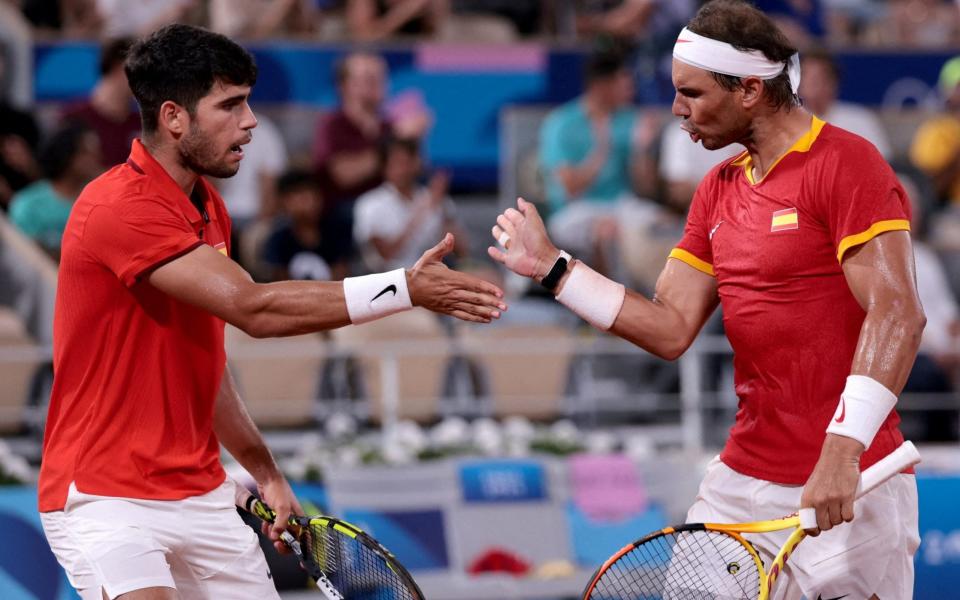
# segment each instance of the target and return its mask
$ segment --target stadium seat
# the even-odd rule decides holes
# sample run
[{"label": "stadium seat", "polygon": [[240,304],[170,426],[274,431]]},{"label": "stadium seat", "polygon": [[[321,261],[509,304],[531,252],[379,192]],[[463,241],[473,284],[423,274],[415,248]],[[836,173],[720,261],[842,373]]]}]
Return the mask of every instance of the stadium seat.
[{"label": "stadium seat", "polygon": [[3,384],[0,388],[0,433],[17,433],[24,427],[31,386],[38,366],[42,363],[39,356],[33,356],[34,343],[28,335],[20,318],[11,310],[0,307],[0,363],[0,380]]},{"label": "stadium seat", "polygon": [[236,382],[236,386],[254,421],[261,427],[289,427],[310,425],[314,422],[316,413],[316,401],[321,370],[326,351],[323,337],[317,333],[286,338],[257,339],[228,324],[225,343],[229,368]]},{"label": "stadium seat", "polygon": [[396,359],[397,374],[396,391],[398,403],[397,418],[428,422],[436,419],[439,415],[440,396],[445,370],[450,354],[449,339],[437,317],[423,310],[413,310],[361,325],[341,328],[333,331],[333,338],[338,348],[354,356],[359,361],[366,398],[369,402],[367,417],[376,422],[385,421],[384,402],[386,391],[383,385],[384,367],[389,365],[385,360]]},{"label": "stadium seat", "polygon": [[[465,353],[483,368],[494,417],[517,415],[540,420],[547,420],[558,417],[563,411],[563,404],[569,372],[575,349],[575,340],[569,329],[558,325],[529,325],[473,326],[467,325],[460,332],[461,345]],[[514,351],[500,352],[504,348],[513,348]]]}]

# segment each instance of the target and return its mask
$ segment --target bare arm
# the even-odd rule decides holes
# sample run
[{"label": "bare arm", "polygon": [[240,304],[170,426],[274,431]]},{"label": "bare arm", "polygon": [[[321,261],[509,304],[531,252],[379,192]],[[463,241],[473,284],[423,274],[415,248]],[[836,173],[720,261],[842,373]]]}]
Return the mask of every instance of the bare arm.
[{"label": "bare arm", "polygon": [[276,512],[278,517],[272,527],[265,525],[264,529],[280,552],[289,552],[279,538],[291,513],[303,515],[303,511],[257,428],[236,391],[230,371],[224,369],[214,411],[213,428],[220,442],[227,450],[256,480],[262,497]]},{"label": "bare arm", "polygon": [[[915,359],[926,319],[916,290],[913,253],[909,233],[904,231],[883,233],[850,252],[843,264],[845,278],[855,298],[866,312],[850,374],[869,376],[897,395],[902,391]],[[859,477],[859,462],[864,446],[855,439],[828,433],[819,460],[804,489],[802,505],[816,507],[820,530],[826,530],[841,522],[853,520],[853,497]]]},{"label": "bare arm", "polygon": [[[255,337],[270,337],[294,335],[336,328],[350,323],[342,282],[287,281],[259,285],[238,265],[209,246],[204,245],[156,269],[149,276],[149,284],[178,299],[208,311]],[[438,245],[427,251],[405,276],[413,305],[466,320],[484,322],[497,318],[505,306],[501,300],[502,291],[491,284],[447,268],[441,262],[443,256],[450,252],[454,244],[453,235],[447,235]]]},{"label": "bare arm", "polygon": [[378,17],[374,0],[350,0],[347,5],[346,12],[346,20],[350,31],[357,40],[372,41],[388,37],[403,27],[406,23],[423,14],[430,14],[431,0],[406,0],[392,4],[385,14]]},{"label": "bare arm", "polygon": [[[610,331],[660,357],[672,360],[678,357],[688,348],[718,303],[716,279],[678,260],[669,259],[658,280],[655,295],[652,300],[632,291],[628,291],[622,307]],[[533,205],[520,199],[518,203],[519,210],[509,209],[499,217],[493,231],[496,240],[505,231],[510,237],[506,253],[492,247],[487,250],[492,257],[520,275],[540,281],[548,273],[559,253],[547,236],[544,225]],[[572,262],[558,284],[557,294],[562,290],[573,267]]]},{"label": "bare arm", "polygon": [[654,3],[649,0],[627,0],[615,8],[595,17],[588,17],[579,21],[579,29],[581,34],[592,34],[603,33],[625,37],[631,37],[644,28],[655,8]]}]

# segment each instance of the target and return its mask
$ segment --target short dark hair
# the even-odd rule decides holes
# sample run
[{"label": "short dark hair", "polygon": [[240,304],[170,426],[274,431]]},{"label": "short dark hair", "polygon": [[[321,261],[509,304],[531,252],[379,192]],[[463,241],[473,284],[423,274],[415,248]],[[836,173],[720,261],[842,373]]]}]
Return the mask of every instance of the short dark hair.
[{"label": "short dark hair", "polygon": [[825,48],[816,46],[804,50],[802,57],[803,60],[810,60],[819,61],[825,64],[835,81],[839,82],[842,76],[842,70],[832,53]]},{"label": "short dark hair", "polygon": [[285,172],[277,179],[276,188],[278,196],[282,198],[290,194],[305,190],[310,190],[320,192],[320,186],[318,181],[313,173],[307,170],[301,169],[292,169]]},{"label": "short dark hair", "polygon": [[388,135],[382,141],[379,146],[381,166],[386,164],[391,152],[398,150],[403,152],[411,156],[419,156],[421,144],[417,138],[411,137],[404,137],[393,135]]},{"label": "short dark hair", "polygon": [[38,160],[45,179],[56,180],[63,176],[68,170],[81,145],[83,137],[93,132],[89,126],[81,122],[71,121],[56,131],[42,144],[38,153]]},{"label": "short dark hair", "polygon": [[134,44],[124,66],[131,90],[140,106],[144,134],[153,133],[157,130],[160,106],[166,101],[173,101],[193,113],[199,100],[207,94],[217,81],[234,85],[254,85],[257,78],[257,67],[251,54],[225,36],[197,27],[175,23],[164,27]]},{"label": "short dark hair", "polygon": [[627,68],[627,60],[628,56],[626,52],[619,47],[597,49],[589,54],[584,65],[583,75],[585,86],[594,82],[608,79]]},{"label": "short dark hair", "polygon": [[[770,61],[786,63],[798,51],[768,16],[744,0],[712,0],[701,7],[687,26],[691,31],[702,36],[727,43],[742,51],[758,50]],[[787,73],[785,69],[779,76],[763,81],[770,105],[776,108],[797,106],[798,101],[792,89]],[[742,78],[713,72],[714,79],[724,88],[731,91],[742,86]]]},{"label": "short dark hair", "polygon": [[101,76],[107,75],[119,66],[123,66],[132,46],[134,45],[134,39],[129,37],[122,37],[106,41],[101,47],[99,62],[99,72]]}]

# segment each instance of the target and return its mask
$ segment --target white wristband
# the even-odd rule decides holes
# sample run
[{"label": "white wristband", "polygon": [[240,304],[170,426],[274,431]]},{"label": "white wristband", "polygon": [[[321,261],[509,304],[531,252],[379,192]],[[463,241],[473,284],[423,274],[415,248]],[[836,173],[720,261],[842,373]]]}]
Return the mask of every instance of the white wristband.
[{"label": "white wristband", "polygon": [[614,323],[623,305],[625,298],[625,286],[603,276],[581,262],[577,261],[556,299],[579,316],[594,326],[602,330],[609,330]]},{"label": "white wristband", "polygon": [[863,444],[865,448],[869,448],[876,434],[896,404],[897,396],[884,386],[870,377],[858,375],[849,375],[835,414],[827,428],[827,432],[855,439]]},{"label": "white wristband", "polygon": [[413,305],[409,295],[406,279],[405,270],[401,268],[392,271],[356,277],[350,277],[343,280],[344,295],[350,320],[354,324],[361,324],[399,312],[411,309]]}]

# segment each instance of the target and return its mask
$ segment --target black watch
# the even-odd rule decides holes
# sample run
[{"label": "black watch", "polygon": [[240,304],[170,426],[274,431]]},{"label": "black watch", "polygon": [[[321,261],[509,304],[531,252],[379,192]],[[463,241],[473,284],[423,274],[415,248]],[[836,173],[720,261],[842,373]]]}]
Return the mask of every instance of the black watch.
[{"label": "black watch", "polygon": [[571,255],[565,251],[561,250],[559,255],[552,267],[545,277],[540,282],[542,286],[552,293],[555,290],[567,268],[568,264],[572,259]]}]

